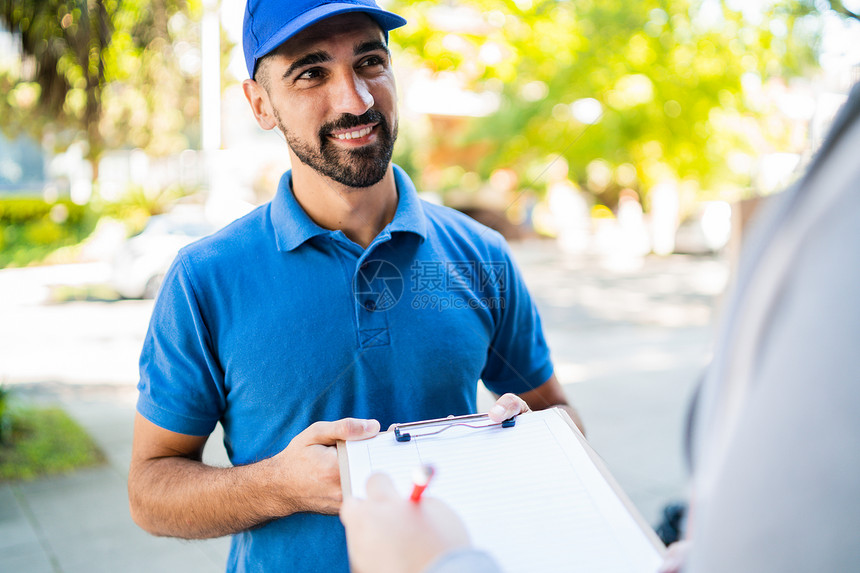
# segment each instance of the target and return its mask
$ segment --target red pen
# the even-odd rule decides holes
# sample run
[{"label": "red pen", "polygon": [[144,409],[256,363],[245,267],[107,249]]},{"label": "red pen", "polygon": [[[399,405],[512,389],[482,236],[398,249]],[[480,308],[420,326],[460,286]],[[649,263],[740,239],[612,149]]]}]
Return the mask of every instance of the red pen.
[{"label": "red pen", "polygon": [[413,472],[413,489],[410,498],[412,502],[417,503],[419,502],[424,491],[435,473],[434,467],[430,465],[422,465]]}]

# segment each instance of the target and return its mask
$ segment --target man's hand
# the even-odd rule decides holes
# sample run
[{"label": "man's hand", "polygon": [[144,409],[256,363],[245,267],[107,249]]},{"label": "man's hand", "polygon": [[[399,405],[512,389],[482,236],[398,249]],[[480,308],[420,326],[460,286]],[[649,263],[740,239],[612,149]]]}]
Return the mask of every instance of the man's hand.
[{"label": "man's hand", "polygon": [[201,454],[207,438],[174,433],[159,427],[137,413],[128,484],[131,515],[136,523],[153,534],[186,538],[209,538],[232,534],[293,513],[303,511],[336,514],[342,501],[335,443],[338,439],[351,440],[370,438],[379,432],[379,423],[374,420],[343,419],[333,422],[317,422],[297,435],[283,451],[273,457],[251,464],[226,468],[213,467],[202,463]]},{"label": "man's hand", "polygon": [[516,395],[511,393],[507,393],[498,398],[494,406],[490,408],[488,414],[491,420],[495,422],[501,422],[521,413],[525,413],[530,411],[528,404],[522,399]]},{"label": "man's hand", "polygon": [[381,425],[375,420],[362,420],[351,418],[346,418],[333,422],[316,422],[297,435],[283,451],[272,458],[273,469],[277,472],[278,482],[283,484],[283,494],[290,508],[290,513],[303,512],[311,512],[334,515],[338,513],[342,499],[339,469],[335,445],[338,440],[358,440],[370,438],[378,434]]},{"label": "man's hand", "polygon": [[489,411],[489,417],[496,422],[500,422],[515,415],[533,410],[541,410],[552,407],[559,407],[565,411],[584,436],[585,430],[579,414],[568,402],[563,389],[556,376],[552,374],[545,382],[536,388],[518,395],[507,393],[498,398],[496,403]]},{"label": "man's hand", "polygon": [[390,478],[383,474],[374,474],[367,482],[367,500],[352,498],[343,501],[340,516],[346,530],[347,544],[352,570],[358,573],[419,573],[445,553],[469,545],[469,539],[464,524],[450,508],[440,501],[426,496],[417,504],[401,497],[397,492]]}]

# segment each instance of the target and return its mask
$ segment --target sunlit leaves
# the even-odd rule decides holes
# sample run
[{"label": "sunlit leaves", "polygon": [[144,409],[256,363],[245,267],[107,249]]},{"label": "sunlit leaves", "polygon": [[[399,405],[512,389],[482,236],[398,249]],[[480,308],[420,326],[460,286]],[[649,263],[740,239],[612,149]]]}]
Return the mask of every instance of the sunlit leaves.
[{"label": "sunlit leaves", "polygon": [[[496,168],[512,167],[528,185],[529,176],[561,154],[570,165],[572,178],[611,204],[620,187],[632,187],[644,192],[662,179],[693,180],[702,188],[749,184],[749,175],[727,166],[729,152],[755,153],[750,133],[758,130],[763,111],[750,102],[743,85],[751,75],[765,83],[771,77],[790,77],[814,66],[819,27],[808,15],[816,13],[810,0],[778,0],[764,6],[765,13],[756,21],[718,1],[655,0],[621,1],[481,0],[442,3],[428,0],[390,2],[390,7],[406,16],[410,25],[396,32],[395,41],[405,55],[433,70],[458,74],[462,84],[476,90],[495,90],[502,94],[502,105],[489,116],[470,120],[461,134],[447,133],[446,145],[480,146],[487,152],[465,168],[487,178]],[[625,176],[612,175],[608,184],[589,189],[588,165],[605,165],[613,173],[625,165]],[[492,45],[495,58],[481,57],[483,46]],[[636,177],[630,181],[631,166]]]},{"label": "sunlit leaves", "polygon": [[12,69],[0,69],[0,85],[12,85],[6,98],[0,99],[0,116],[3,130],[10,133],[26,131],[38,138],[48,131],[53,134],[52,140],[61,148],[77,139],[85,139],[88,159],[96,160],[106,148],[141,147],[156,155],[181,151],[192,143],[187,134],[195,131],[198,93],[197,75],[183,73],[173,49],[174,43],[180,40],[197,42],[197,22],[201,8],[199,0],[0,0],[0,21],[20,39],[24,56],[22,64]]}]

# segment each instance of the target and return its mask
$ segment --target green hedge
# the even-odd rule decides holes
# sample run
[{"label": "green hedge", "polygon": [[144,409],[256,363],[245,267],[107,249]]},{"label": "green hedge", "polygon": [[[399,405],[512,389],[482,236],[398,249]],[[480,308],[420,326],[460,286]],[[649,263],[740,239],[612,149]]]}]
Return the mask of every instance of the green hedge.
[{"label": "green hedge", "polygon": [[99,217],[90,207],[76,204],[69,200],[60,200],[50,203],[38,198],[18,198],[0,198],[0,268],[11,266],[20,267],[39,261],[58,248],[79,243],[92,232]]}]

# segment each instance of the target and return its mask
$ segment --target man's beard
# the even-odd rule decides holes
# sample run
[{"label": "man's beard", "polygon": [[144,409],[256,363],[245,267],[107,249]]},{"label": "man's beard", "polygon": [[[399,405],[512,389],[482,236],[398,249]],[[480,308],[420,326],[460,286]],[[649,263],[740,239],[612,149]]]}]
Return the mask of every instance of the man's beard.
[{"label": "man's beard", "polygon": [[[319,148],[315,148],[308,142],[302,141],[286,128],[276,111],[275,116],[288,145],[299,159],[319,173],[332,179],[346,186],[360,188],[372,186],[382,180],[386,173],[392,156],[394,143],[397,136],[397,122],[392,132],[384,115],[372,108],[360,116],[344,113],[338,120],[324,124],[320,129],[318,134],[320,143]],[[342,130],[374,123],[378,139],[372,144],[349,150],[341,149],[328,139],[329,134],[336,130]]]}]

